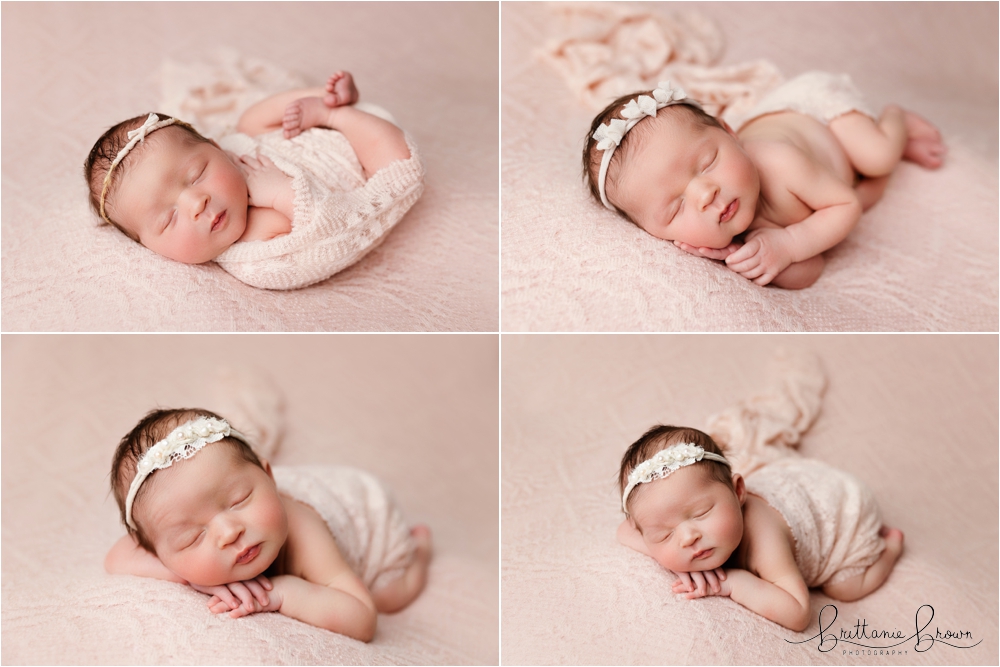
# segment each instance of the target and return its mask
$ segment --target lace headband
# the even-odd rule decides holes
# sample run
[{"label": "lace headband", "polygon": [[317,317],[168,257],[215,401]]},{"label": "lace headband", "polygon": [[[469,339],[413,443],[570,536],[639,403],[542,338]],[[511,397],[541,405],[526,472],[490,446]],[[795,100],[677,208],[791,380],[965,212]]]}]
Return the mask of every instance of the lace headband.
[{"label": "lace headband", "polygon": [[179,124],[190,128],[189,124],[174,118],[162,120],[154,113],[150,113],[143,125],[136,129],[128,132],[129,142],[119,152],[109,168],[104,180],[100,201],[100,215],[107,223],[112,224],[105,211],[105,199],[111,180],[113,170],[128,154],[138,143],[143,142],[145,137],[151,132],[174,124]]},{"label": "lace headband", "polygon": [[138,462],[136,475],[131,484],[125,503],[125,515],[127,525],[134,530],[138,529],[132,518],[132,505],[139,489],[147,477],[155,471],[169,467],[177,461],[191,457],[206,445],[218,441],[227,436],[232,436],[249,445],[247,438],[231,427],[226,421],[207,417],[201,417],[176,427],[168,436],[146,451]]},{"label": "lace headband", "polygon": [[614,206],[608,201],[605,190],[607,172],[612,156],[626,134],[642,119],[647,116],[655,117],[659,109],[678,104],[686,104],[702,109],[701,105],[693,99],[688,99],[683,89],[672,87],[669,81],[659,83],[657,88],[652,91],[652,96],[642,95],[628,102],[620,113],[623,119],[615,118],[599,126],[591,137],[598,142],[597,149],[604,151],[598,178],[599,193],[604,206],[610,210],[615,210]]},{"label": "lace headband", "polygon": [[649,459],[639,464],[629,473],[627,485],[622,495],[622,510],[628,515],[626,504],[630,494],[637,485],[666,477],[680,468],[691,465],[702,460],[712,460],[722,463],[731,468],[731,465],[725,457],[711,452],[706,452],[702,447],[688,443],[674,445],[660,451]]}]

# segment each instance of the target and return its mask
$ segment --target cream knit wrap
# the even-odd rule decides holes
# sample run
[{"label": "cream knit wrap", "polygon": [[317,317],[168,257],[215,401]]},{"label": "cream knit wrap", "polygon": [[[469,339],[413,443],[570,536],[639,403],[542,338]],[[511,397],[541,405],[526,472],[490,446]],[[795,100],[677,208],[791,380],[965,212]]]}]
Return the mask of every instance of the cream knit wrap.
[{"label": "cream knit wrap", "polygon": [[353,264],[380,244],[422,194],[424,170],[415,146],[407,135],[410,158],[394,162],[382,168],[366,180],[359,162],[347,139],[340,132],[318,128],[309,130],[290,140],[284,139],[280,131],[254,137],[238,133],[221,138],[220,146],[241,155],[258,153],[271,159],[278,168],[291,177],[294,196],[292,233],[269,240],[234,243],[214,261],[245,284],[268,289],[296,289],[324,280]]}]

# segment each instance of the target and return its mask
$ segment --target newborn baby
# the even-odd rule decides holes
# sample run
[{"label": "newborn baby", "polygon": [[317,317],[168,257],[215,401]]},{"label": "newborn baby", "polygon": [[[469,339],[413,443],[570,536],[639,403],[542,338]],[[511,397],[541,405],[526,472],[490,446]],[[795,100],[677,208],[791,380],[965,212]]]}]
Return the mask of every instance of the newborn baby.
[{"label": "newborn baby", "polygon": [[903,550],[903,532],[882,526],[872,492],[855,477],[817,461],[791,456],[771,463],[744,478],[733,470],[712,437],[695,429],[659,425],[649,430],[624,453],[619,478],[625,520],[618,528],[618,541],[655,559],[661,566],[679,575],[672,588],[689,599],[712,595],[728,596],[745,607],[791,630],[804,631],[810,623],[809,587],[818,587],[835,600],[852,601],[868,595],[885,581]]},{"label": "newborn baby", "polygon": [[355,107],[359,94],[350,73],[338,72],[329,78],[325,88],[294,90],[265,99],[242,114],[235,134],[222,138],[223,145],[201,135],[184,121],[153,114],[129,119],[109,129],[93,147],[84,167],[92,206],[104,221],[158,254],[183,263],[198,264],[214,260],[240,280],[264,288],[291,289],[317,282],[352,264],[378,244],[421,194],[423,169],[403,131],[389,121]]},{"label": "newborn baby", "polygon": [[431,552],[430,531],[425,525],[409,529],[384,489],[373,477],[355,469],[334,467],[272,468],[267,460],[258,457],[244,437],[216,414],[202,410],[156,410],[147,415],[120,443],[112,464],[111,485],[128,533],[109,551],[104,564],[109,573],[138,575],[182,583],[212,596],[208,604],[213,613],[228,613],[234,618],[258,612],[275,612],[367,642],[374,637],[378,612],[389,613],[402,609],[417,597],[425,585]]},{"label": "newborn baby", "polygon": [[[945,149],[938,131],[925,119],[891,104],[876,119],[848,78],[813,71],[784,84],[764,97],[734,128],[703,111],[699,104],[665,81],[655,91],[618,98],[594,119],[583,153],[584,171],[596,199],[654,236],[671,242],[689,253],[726,262],[727,267],[758,284],[797,289],[813,284],[824,268],[822,253],[842,241],[857,223],[862,213],[880,200],[889,176],[902,158],[929,168],[940,167]],[[746,233],[742,242],[733,240]]]}]

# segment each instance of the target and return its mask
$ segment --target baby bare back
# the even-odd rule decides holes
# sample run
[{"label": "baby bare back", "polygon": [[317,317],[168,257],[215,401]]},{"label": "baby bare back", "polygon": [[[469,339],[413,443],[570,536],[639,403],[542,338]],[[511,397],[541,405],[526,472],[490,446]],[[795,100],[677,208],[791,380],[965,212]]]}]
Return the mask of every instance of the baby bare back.
[{"label": "baby bare back", "polygon": [[[764,227],[785,227],[802,221],[815,211],[789,191],[790,170],[799,168],[800,162],[787,160],[790,152],[818,168],[849,189],[854,186],[855,172],[845,151],[830,128],[810,116],[794,112],[780,112],[759,117],[746,125],[739,132],[740,140],[757,167],[760,179],[760,195],[755,219],[748,229],[752,230]],[[831,121],[831,125],[838,122],[839,118]]]}]

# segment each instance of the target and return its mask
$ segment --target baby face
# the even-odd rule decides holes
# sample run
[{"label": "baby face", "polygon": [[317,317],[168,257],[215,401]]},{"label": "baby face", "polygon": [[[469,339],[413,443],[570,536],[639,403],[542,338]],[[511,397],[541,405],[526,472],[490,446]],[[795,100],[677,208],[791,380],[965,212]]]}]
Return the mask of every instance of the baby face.
[{"label": "baby face", "polygon": [[211,443],[191,457],[159,471],[145,483],[156,482],[143,498],[137,518],[146,530],[162,563],[174,573],[191,583],[207,586],[217,585],[250,579],[263,573],[279,554],[288,536],[287,515],[267,463],[264,470],[244,460],[225,444]]},{"label": "baby face", "polygon": [[135,235],[143,245],[161,255],[184,263],[195,264],[212,260],[240,238],[246,229],[248,194],[245,178],[230,157],[215,144],[188,140],[183,129],[167,127],[150,134],[145,140],[145,146],[138,146],[136,159],[124,173],[114,195],[114,212],[121,225]]},{"label": "baby face", "polygon": [[705,126],[693,119],[683,110],[666,108],[656,116],[641,122],[650,124],[634,139],[640,139],[629,151],[615,181],[615,197],[619,206],[645,231],[664,240],[684,242],[697,247],[724,248],[732,242],[733,237],[745,231],[754,219],[760,185],[756,168],[731,130]]},{"label": "baby face", "polygon": [[[688,572],[709,570],[722,567],[739,545],[743,536],[742,501],[732,489],[710,477],[704,464],[695,464],[678,469],[666,478],[639,485],[633,493],[630,506],[630,515],[643,538],[649,554],[665,568],[675,572]],[[742,479],[737,488],[742,492]]]}]

